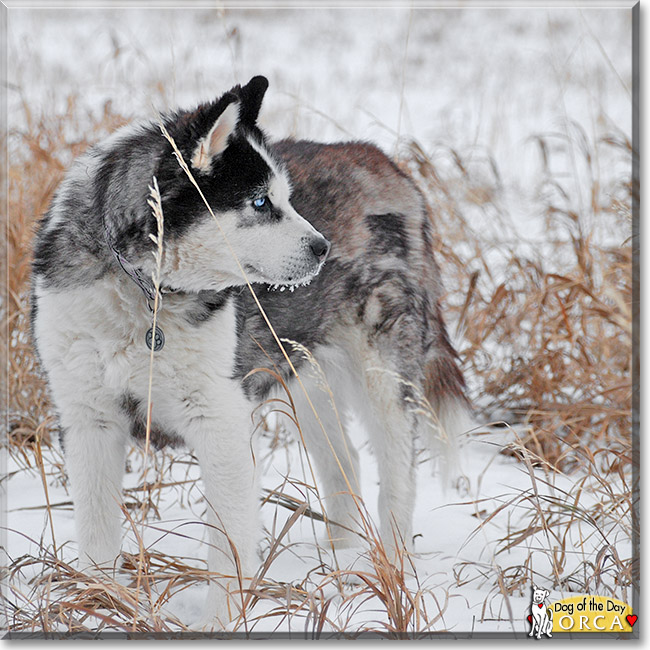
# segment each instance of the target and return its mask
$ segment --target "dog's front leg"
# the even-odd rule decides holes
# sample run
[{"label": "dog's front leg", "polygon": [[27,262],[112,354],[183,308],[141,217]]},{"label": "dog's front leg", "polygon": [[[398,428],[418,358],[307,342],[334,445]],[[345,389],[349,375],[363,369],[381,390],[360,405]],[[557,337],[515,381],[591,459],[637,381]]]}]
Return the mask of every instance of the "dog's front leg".
[{"label": "dog's front leg", "polygon": [[200,465],[207,507],[207,523],[209,527],[208,567],[212,574],[205,608],[199,627],[207,630],[224,628],[228,623],[239,616],[245,596],[243,590],[254,573],[256,544],[258,537],[258,495],[253,448],[245,410],[237,417],[215,420],[203,419],[200,427],[192,433],[190,443],[194,449]]},{"label": "dog's front leg", "polygon": [[120,551],[122,511],[122,481],[124,473],[128,422],[118,410],[97,411],[100,404],[96,401],[90,403],[66,405],[61,411],[61,422],[63,426],[63,440],[66,470],[70,481],[70,490],[74,506],[81,570],[92,569],[96,566],[111,570],[116,563]]}]

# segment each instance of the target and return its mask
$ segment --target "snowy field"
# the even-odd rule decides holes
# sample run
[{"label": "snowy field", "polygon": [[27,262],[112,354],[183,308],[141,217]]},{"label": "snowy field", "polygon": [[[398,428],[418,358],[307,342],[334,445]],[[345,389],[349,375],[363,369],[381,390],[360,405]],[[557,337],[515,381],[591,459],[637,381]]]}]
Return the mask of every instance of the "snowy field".
[{"label": "snowy field", "polygon": [[[631,141],[631,9],[122,9],[11,9],[8,16],[10,150],[27,156],[25,143],[43,117],[74,114],[59,135],[68,143],[84,139],[108,111],[130,119],[210,99],[259,73],[271,81],[259,122],[272,138],[291,136],[329,142],[352,139],[373,141],[398,160],[411,166],[414,141],[449,186],[473,233],[480,233],[481,257],[462,238],[450,243],[466,276],[444,267],[450,328],[461,355],[479,423],[508,419],[513,413],[485,387],[510,354],[487,336],[483,344],[493,367],[473,363],[472,324],[459,316],[471,274],[486,267],[493,286],[509,283],[507,255],[543,251],[562,273],[565,253],[557,243],[569,237],[548,223],[548,191],[561,196],[568,213],[575,212],[590,241],[606,247],[629,244],[629,221],[613,223],[610,212],[590,208],[609,199],[629,214],[629,200],[620,193],[630,174],[630,152],[623,147],[601,145],[604,140]],[[419,467],[414,556],[403,571],[402,609],[416,603],[406,627],[413,635],[442,632],[463,637],[492,633],[525,635],[532,580],[551,589],[551,601],[576,593],[603,593],[631,603],[633,587],[620,577],[632,554],[630,511],[616,499],[630,493],[630,457],[615,471],[610,460],[562,469],[521,452],[529,421],[512,416],[513,427],[484,427],[462,441],[461,469],[445,487],[426,462]],[[365,548],[333,553],[322,546],[323,524],[286,506],[319,508],[311,477],[304,473],[304,451],[291,436],[262,434],[263,538],[259,553],[268,564],[262,597],[252,603],[238,631],[291,632],[297,636],[390,631],[395,622],[382,597],[357,580],[338,581],[333,571],[349,569],[378,577]],[[194,558],[204,558],[201,485],[190,453],[156,455],[145,470],[141,451],[130,452],[126,499],[135,523],[125,527],[124,550],[137,556],[139,534],[147,550],[161,562],[153,589],[139,604],[160,616],[162,630],[179,631],[196,620],[207,588],[192,572],[206,567]],[[11,589],[4,607],[10,626],[52,602],[67,603],[71,592],[51,578],[56,559],[74,564],[76,551],[72,508],[61,469],[62,458],[56,445],[42,447],[10,448],[7,461],[8,549]],[[375,465],[359,423],[363,496],[374,521],[378,488]],[[128,616],[98,607],[107,629],[127,629]],[[181,581],[164,558],[177,558],[190,577]],[[478,201],[467,189],[490,189],[490,201]],[[89,628],[103,620],[73,612]],[[47,619],[48,629],[66,630],[64,622]],[[143,501],[148,508],[145,525],[137,521]],[[69,163],[64,149],[58,159],[63,167]],[[47,625],[34,618],[30,631]],[[543,174],[556,184],[541,186]],[[506,445],[520,452],[501,453]]]}]

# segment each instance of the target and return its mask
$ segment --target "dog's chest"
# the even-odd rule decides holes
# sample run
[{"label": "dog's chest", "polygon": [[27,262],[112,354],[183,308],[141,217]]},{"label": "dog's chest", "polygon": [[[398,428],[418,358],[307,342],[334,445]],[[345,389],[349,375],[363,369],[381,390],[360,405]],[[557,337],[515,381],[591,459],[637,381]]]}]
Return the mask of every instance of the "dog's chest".
[{"label": "dog's chest", "polygon": [[[189,323],[184,309],[180,306],[163,304],[157,315],[156,324],[164,334],[164,346],[153,354],[152,384],[154,392],[163,395],[198,394],[205,395],[206,399],[216,398],[230,382],[233,371],[236,340],[234,305],[227,303],[208,319],[199,323]],[[116,386],[123,384],[126,377],[129,391],[139,396],[150,381],[151,352],[145,341],[147,333],[153,323],[152,315],[148,314],[138,322],[132,337],[122,347],[122,354],[109,356],[106,365],[107,382]]]},{"label": "dog's chest", "polygon": [[[145,341],[153,317],[140,293],[130,291],[125,295],[109,287],[95,286],[56,293],[43,292],[39,295],[36,334],[39,348],[48,368],[60,366],[86,378],[88,382],[101,382],[103,386],[118,395],[129,393],[139,398],[146,397],[149,383],[151,353]],[[152,381],[154,391],[160,394],[186,392],[223,390],[223,384],[230,382],[233,371],[236,342],[235,307],[229,299],[205,321],[193,322],[187,318],[188,308],[179,297],[163,301],[157,316],[157,324],[164,333],[165,346],[153,354]]]}]

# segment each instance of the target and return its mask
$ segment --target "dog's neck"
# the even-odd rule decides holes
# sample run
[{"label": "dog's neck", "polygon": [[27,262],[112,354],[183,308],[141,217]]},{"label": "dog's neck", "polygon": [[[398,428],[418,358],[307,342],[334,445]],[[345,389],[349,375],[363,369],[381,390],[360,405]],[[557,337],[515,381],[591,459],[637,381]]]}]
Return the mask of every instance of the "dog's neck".
[{"label": "dog's neck", "polygon": [[[142,291],[148,301],[151,303],[156,299],[156,287],[153,281],[142,268],[136,266],[127,260],[125,256],[117,249],[110,234],[108,227],[104,224],[105,237],[107,244],[119,266]],[[159,295],[178,292],[180,290],[164,285],[158,288]]]}]

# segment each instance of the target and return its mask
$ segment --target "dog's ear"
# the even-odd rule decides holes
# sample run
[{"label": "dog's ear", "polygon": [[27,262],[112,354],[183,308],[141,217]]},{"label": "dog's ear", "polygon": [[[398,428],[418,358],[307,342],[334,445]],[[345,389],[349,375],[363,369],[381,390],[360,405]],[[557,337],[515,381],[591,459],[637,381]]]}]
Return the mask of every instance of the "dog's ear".
[{"label": "dog's ear", "polygon": [[226,106],[225,110],[221,113],[208,133],[199,140],[193,153],[191,160],[193,168],[205,172],[209,171],[212,161],[226,149],[229,138],[235,130],[240,119],[240,112],[241,108],[239,100],[234,100]]},{"label": "dog's ear", "polygon": [[254,126],[258,117],[261,106],[264,96],[269,84],[268,80],[263,76],[255,76],[244,86],[240,89],[239,94],[241,98],[242,107],[241,112],[241,122],[249,126]]}]

